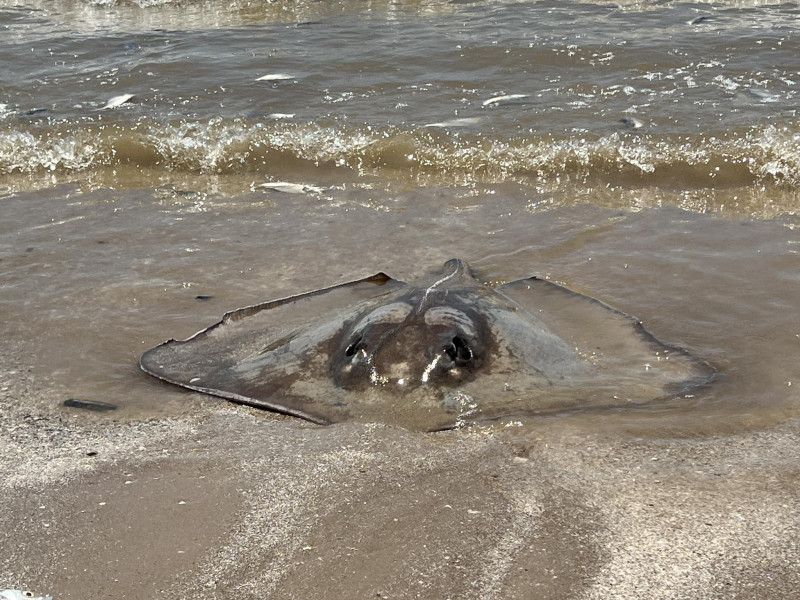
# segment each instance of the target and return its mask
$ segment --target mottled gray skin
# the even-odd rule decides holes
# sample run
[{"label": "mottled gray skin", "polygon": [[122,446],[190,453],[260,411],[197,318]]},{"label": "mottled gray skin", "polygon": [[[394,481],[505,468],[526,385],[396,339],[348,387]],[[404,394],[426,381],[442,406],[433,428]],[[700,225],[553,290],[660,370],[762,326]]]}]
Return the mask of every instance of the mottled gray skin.
[{"label": "mottled gray skin", "polygon": [[490,362],[493,344],[487,315],[478,302],[481,286],[474,278],[467,264],[455,258],[444,265],[443,276],[427,287],[412,289],[391,303],[368,310],[345,324],[331,357],[331,377],[339,387],[351,390],[377,385],[387,386],[400,391],[427,385],[454,386],[473,379],[482,367]]},{"label": "mottled gray skin", "polygon": [[411,286],[379,273],[374,276],[244,308],[226,314],[220,322],[183,341],[171,340],[143,354],[140,365],[148,373],[186,388],[327,424],[345,421],[377,421],[412,429],[440,429],[475,420],[580,409],[640,404],[709,380],[712,372],[686,353],[663,345],[647,333],[635,319],[596,300],[534,277],[491,287],[481,284],[464,261],[454,259],[445,263],[441,272]]}]

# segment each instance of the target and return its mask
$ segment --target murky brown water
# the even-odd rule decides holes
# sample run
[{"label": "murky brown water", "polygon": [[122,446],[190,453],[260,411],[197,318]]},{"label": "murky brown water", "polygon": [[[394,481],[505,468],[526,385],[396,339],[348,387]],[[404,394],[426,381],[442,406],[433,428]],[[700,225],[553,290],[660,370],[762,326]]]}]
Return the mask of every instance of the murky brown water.
[{"label": "murky brown water", "polygon": [[169,337],[183,338],[215,321],[229,309],[328,285],[383,270],[408,281],[453,256],[465,257],[485,280],[510,280],[533,274],[549,277],[636,315],[661,340],[688,349],[720,370],[713,384],[689,397],[638,409],[569,417],[591,424],[643,428],[661,432],[708,432],[772,422],[797,413],[798,366],[794,358],[800,348],[796,301],[800,293],[800,236],[795,218],[766,221],[726,219],[666,207],[635,212],[584,205],[536,212],[515,196],[475,195],[470,189],[426,189],[398,195],[338,192],[324,198],[262,191],[235,197],[182,193],[161,189],[83,192],[63,185],[46,197],[40,192],[5,198],[7,209],[24,211],[29,220],[24,227],[3,228],[3,305],[8,339],[19,348],[17,369],[27,368],[51,390],[44,401],[54,404],[69,396],[119,403],[124,414],[182,412],[190,398],[139,373],[136,363],[139,353]]},{"label": "murky brown water", "polygon": [[[30,1],[0,11],[2,78],[0,89],[0,307],[6,351],[0,385],[10,385],[23,372],[38,380],[48,407],[72,396],[119,403],[123,415],[182,412],[192,400],[140,374],[135,362],[142,351],[170,337],[185,337],[237,307],[383,271],[407,281],[453,257],[466,258],[487,281],[543,274],[639,317],[656,337],[694,352],[720,370],[715,382],[694,396],[643,409],[574,415],[573,420],[656,433],[705,433],[774,422],[798,413],[800,262],[799,203],[800,125],[796,111],[800,75],[797,6],[750,3],[455,3],[295,3]],[[291,195],[258,186],[281,180],[321,188]],[[109,99],[134,94],[118,107],[101,110]]]}]

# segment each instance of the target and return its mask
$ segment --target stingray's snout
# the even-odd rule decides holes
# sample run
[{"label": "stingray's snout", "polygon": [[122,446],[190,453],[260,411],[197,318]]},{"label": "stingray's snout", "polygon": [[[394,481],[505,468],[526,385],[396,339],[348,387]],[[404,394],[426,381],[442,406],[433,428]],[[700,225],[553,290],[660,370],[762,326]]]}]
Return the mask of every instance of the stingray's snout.
[{"label": "stingray's snout", "polygon": [[467,364],[475,359],[475,353],[471,343],[460,335],[456,334],[444,345],[442,351],[451,365],[463,365]]},{"label": "stingray's snout", "polygon": [[337,370],[337,380],[342,387],[351,388],[368,383],[374,385],[395,387],[399,389],[411,389],[428,384],[441,384],[446,385],[460,382],[467,378],[480,363],[480,346],[463,332],[451,330],[426,341],[420,335],[408,338],[403,335],[384,340],[376,347],[366,341],[363,335],[357,333],[343,349]]},{"label": "stingray's snout", "polygon": [[428,385],[452,386],[472,377],[481,363],[485,332],[469,307],[440,302],[432,303],[430,296],[439,281],[422,294],[416,293],[411,301],[391,303],[368,313],[346,330],[331,357],[332,373],[337,385],[348,390],[372,385],[403,390],[409,390]]},{"label": "stingray's snout", "polygon": [[437,380],[445,382],[450,381],[460,381],[469,372],[469,368],[476,362],[478,355],[473,343],[463,334],[455,332],[450,335],[444,336],[444,341],[436,351],[432,353],[432,358],[426,366],[420,378],[422,384]]}]

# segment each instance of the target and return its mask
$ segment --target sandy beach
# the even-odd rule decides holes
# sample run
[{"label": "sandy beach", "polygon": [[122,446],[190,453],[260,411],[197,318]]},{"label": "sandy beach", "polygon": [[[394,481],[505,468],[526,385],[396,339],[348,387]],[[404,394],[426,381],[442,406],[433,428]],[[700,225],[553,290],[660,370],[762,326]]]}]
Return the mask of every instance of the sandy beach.
[{"label": "sandy beach", "polygon": [[46,393],[32,377],[3,382],[0,448],[4,501],[0,510],[0,526],[5,533],[0,568],[2,585],[52,595],[54,599],[167,597],[184,598],[659,598],[789,598],[800,585],[800,530],[799,425],[796,421],[725,437],[642,439],[628,434],[591,431],[590,420],[563,419],[529,426],[521,436],[513,427],[477,428],[431,434],[413,433],[376,424],[322,427],[192,394],[184,395],[192,415],[128,421],[61,409],[43,413],[36,397]]},{"label": "sandy beach", "polygon": [[[57,600],[191,599],[658,600],[788,600],[800,590],[800,186],[800,10],[795,3],[642,1],[603,2],[212,0],[18,0],[0,8],[0,340],[0,589],[22,589]],[[180,390],[141,372],[138,357],[169,338],[183,340],[234,310],[384,273],[404,283],[423,280],[452,258],[465,259],[488,288],[535,276],[566,287],[635,318],[660,342],[708,365],[717,377],[694,390],[659,388],[637,405],[604,367],[599,344],[576,350],[606,378],[608,396],[594,396],[596,377],[568,398],[571,414],[544,414],[536,401],[505,411],[505,399],[487,395],[507,420],[430,434],[374,423],[342,423],[326,427]],[[329,382],[330,362],[298,381],[326,401],[344,386]],[[378,396],[374,420],[413,404]],[[110,405],[105,413],[63,406],[67,399]],[[281,344],[317,315],[315,308],[279,337]],[[650,372],[652,357],[639,357],[636,373]],[[275,394],[272,377],[256,381]],[[533,354],[553,345],[525,344]]]}]

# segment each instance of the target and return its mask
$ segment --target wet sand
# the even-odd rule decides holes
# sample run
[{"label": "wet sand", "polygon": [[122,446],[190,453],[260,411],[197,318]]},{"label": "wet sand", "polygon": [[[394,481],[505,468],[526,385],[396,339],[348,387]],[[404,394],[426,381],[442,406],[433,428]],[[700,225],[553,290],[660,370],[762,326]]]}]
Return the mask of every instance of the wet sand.
[{"label": "wet sand", "polygon": [[2,586],[44,591],[55,599],[168,597],[175,598],[760,598],[789,598],[800,586],[800,420],[724,437],[645,439],[591,428],[591,419],[559,419],[520,428],[477,428],[432,434],[413,433],[380,425],[345,424],[326,428],[192,394],[183,397],[191,416],[122,420],[67,410],[43,411],[41,397],[48,392],[23,370],[1,393],[0,450],[4,501],[0,506],[0,527],[5,533],[0,568]]},{"label": "wet sand", "polygon": [[[789,598],[800,586],[800,420],[797,416],[796,348],[796,228],[782,221],[738,223],[672,210],[596,216],[595,209],[550,212],[503,222],[504,239],[497,239],[480,210],[435,214],[433,222],[416,216],[411,207],[395,216],[392,243],[377,244],[388,228],[370,227],[375,211],[352,208],[359,220],[318,217],[334,248],[349,248],[343,239],[373,249],[367,266],[356,245],[332,268],[306,259],[312,246],[291,224],[307,215],[281,198],[284,215],[265,245],[260,205],[241,209],[246,217],[229,222],[204,212],[180,213],[147,235],[148,196],[105,202],[81,195],[53,216],[32,196],[18,199],[33,226],[7,233],[6,337],[0,348],[0,531],[0,585],[69,598],[320,598],[609,599]],[[169,335],[180,337],[211,323],[225,310],[373,272],[376,266],[395,273],[401,262],[388,256],[398,247],[418,248],[416,258],[403,257],[403,279],[419,264],[441,264],[422,243],[433,228],[449,244],[435,252],[484,256],[482,270],[514,279],[537,267],[569,277],[582,290],[638,315],[661,339],[684,344],[720,369],[718,380],[693,398],[632,414],[600,412],[425,434],[370,423],[323,427],[181,391],[138,372],[136,355]],[[68,396],[119,403],[119,411],[99,413],[59,407]]]}]

